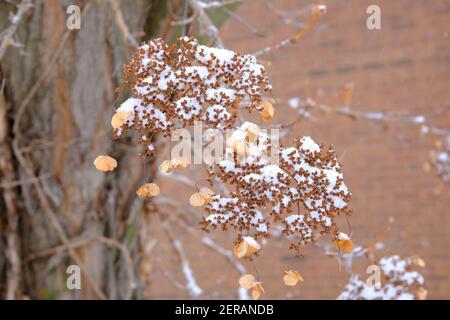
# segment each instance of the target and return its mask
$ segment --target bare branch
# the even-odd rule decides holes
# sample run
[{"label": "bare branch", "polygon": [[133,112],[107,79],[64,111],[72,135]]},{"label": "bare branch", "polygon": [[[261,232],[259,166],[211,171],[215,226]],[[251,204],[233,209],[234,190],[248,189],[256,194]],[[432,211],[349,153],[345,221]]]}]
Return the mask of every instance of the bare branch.
[{"label": "bare branch", "polygon": [[129,29],[125,22],[122,11],[120,7],[120,2],[117,0],[108,0],[108,2],[114,12],[115,16],[115,20],[117,25],[121,31],[124,36],[124,37],[133,47],[137,47],[139,46],[138,42],[129,31]]},{"label": "bare branch", "polygon": [[197,13],[198,17],[198,21],[200,25],[204,32],[205,32],[210,36],[213,41],[213,45],[219,48],[223,48],[224,46],[223,42],[222,41],[219,36],[219,32],[217,28],[211,20],[207,14],[204,9],[200,4],[198,0],[189,0],[189,2],[193,10]]}]

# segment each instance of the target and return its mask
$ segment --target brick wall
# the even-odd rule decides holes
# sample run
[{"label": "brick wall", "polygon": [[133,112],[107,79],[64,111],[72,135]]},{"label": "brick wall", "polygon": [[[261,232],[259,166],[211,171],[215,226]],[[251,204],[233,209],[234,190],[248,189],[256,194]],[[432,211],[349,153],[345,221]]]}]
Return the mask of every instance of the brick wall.
[{"label": "brick wall", "polygon": [[[450,1],[435,0],[431,1],[376,0],[382,11],[382,30],[370,31],[366,28],[366,7],[374,1],[358,0],[336,1],[327,1],[328,12],[317,27],[297,44],[287,47],[283,51],[263,57],[266,63],[271,62],[268,71],[274,87],[274,95],[282,101],[292,97],[314,97],[327,101],[334,101],[340,90],[346,83],[353,82],[355,86],[352,108],[359,111],[407,111],[414,114],[430,114],[450,104]],[[380,227],[392,216],[395,220],[392,229],[382,240],[386,248],[382,253],[418,254],[428,262],[424,273],[431,298],[442,299],[449,298],[450,242],[450,199],[447,185],[439,195],[434,191],[441,181],[432,173],[425,173],[422,168],[435,139],[421,136],[418,127],[396,123],[385,125],[346,118],[337,114],[317,114],[313,120],[304,120],[296,125],[288,139],[298,135],[311,135],[317,142],[332,143],[342,160],[346,181],[353,193],[352,206],[355,212],[352,218],[353,238],[357,244],[367,244]],[[265,298],[335,299],[349,276],[340,271],[336,259],[325,255],[316,248],[305,249],[305,258],[297,259],[287,249],[287,243],[274,241],[256,262],[267,293]],[[269,2],[277,8],[290,12],[305,9],[311,1],[287,0],[267,1],[247,0],[236,13],[266,36],[260,37],[234,19],[229,19],[221,31],[225,46],[242,53],[251,52],[279,41],[295,32],[295,27],[288,26],[264,3]],[[202,288],[209,292],[217,290],[219,294],[207,294],[204,298],[236,298],[238,273],[223,259],[213,254],[186,235],[180,234],[190,255],[192,267]],[[186,293],[174,288],[159,270],[150,287],[151,296],[162,298],[186,298]],[[282,271],[286,269],[298,269],[303,275],[306,281],[294,288],[287,288],[281,283]],[[274,122],[287,122],[295,116],[294,111],[286,107],[279,107]],[[449,112],[433,120],[433,125],[450,128]],[[217,242],[228,246],[231,236],[217,236]],[[180,274],[175,262],[167,265],[167,271]],[[161,240],[160,253],[169,253],[171,248]],[[366,266],[366,261],[356,261],[356,270]],[[246,263],[247,270],[254,272],[251,264]]]}]

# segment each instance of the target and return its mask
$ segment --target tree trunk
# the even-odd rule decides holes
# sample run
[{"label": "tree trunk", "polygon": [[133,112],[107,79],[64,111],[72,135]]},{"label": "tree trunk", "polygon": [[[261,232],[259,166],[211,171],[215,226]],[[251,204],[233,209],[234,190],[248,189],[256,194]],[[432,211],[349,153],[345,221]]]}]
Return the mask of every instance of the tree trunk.
[{"label": "tree trunk", "polygon": [[[0,62],[1,79],[5,85],[0,92],[0,187],[2,194],[0,201],[1,224],[0,259],[0,296],[8,299],[19,298],[141,298],[143,291],[135,274],[140,260],[140,237],[144,236],[139,228],[139,209],[134,198],[136,187],[142,180],[142,162],[137,156],[140,150],[128,141],[112,144],[110,123],[113,109],[126,95],[117,96],[115,89],[121,82],[121,68],[130,54],[131,38],[126,36],[126,28],[132,36],[144,31],[147,39],[157,29],[165,11],[165,1],[123,0],[113,11],[115,1],[78,1],[82,16],[80,30],[69,30],[66,26],[66,8],[75,1],[38,0],[21,22],[15,37],[23,44],[23,49],[9,48]],[[95,170],[92,163],[98,154],[109,154],[118,159],[120,170],[106,175]],[[81,290],[70,290],[66,287],[67,267],[74,264],[81,268]],[[9,3],[0,2],[0,31],[9,25],[8,13],[16,10]],[[121,24],[122,13],[126,24]]]}]

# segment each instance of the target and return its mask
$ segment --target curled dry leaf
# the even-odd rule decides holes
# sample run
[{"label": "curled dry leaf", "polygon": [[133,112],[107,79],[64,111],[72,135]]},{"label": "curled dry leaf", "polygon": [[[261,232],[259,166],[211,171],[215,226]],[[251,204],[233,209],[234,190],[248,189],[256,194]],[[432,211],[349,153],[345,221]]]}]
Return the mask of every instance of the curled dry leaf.
[{"label": "curled dry leaf", "polygon": [[239,280],[239,283],[240,287],[241,287],[248,290],[249,289],[253,288],[253,287],[256,282],[256,280],[254,276],[250,274],[246,274],[242,276],[241,276]]},{"label": "curled dry leaf", "polygon": [[348,235],[342,232],[341,232],[339,233],[338,233],[336,238],[333,242],[333,243],[336,247],[338,249],[344,252],[345,253],[351,253],[353,250],[353,245],[352,241]]},{"label": "curled dry leaf", "polygon": [[133,115],[133,114],[134,113],[125,111],[123,112],[116,112],[113,116],[111,120],[111,125],[114,129],[118,129],[119,128],[124,124],[127,119]]},{"label": "curled dry leaf", "polygon": [[136,191],[136,193],[140,198],[147,197],[152,197],[156,196],[160,193],[160,189],[158,185],[155,183],[147,183],[143,185]]},{"label": "curled dry leaf", "polygon": [[234,246],[233,251],[234,254],[237,258],[248,257],[254,254],[261,249],[261,247],[256,240],[255,240],[251,237],[243,237],[243,240],[239,242]]},{"label": "curled dry leaf", "polygon": [[286,286],[295,286],[299,281],[302,282],[303,282],[303,277],[296,271],[290,270],[284,272],[283,280]]},{"label": "curled dry leaf", "polygon": [[117,161],[113,158],[107,155],[100,155],[95,159],[93,163],[97,170],[107,172],[105,171],[110,171],[114,170],[117,166]]},{"label": "curled dry leaf", "polygon": [[260,282],[256,282],[253,287],[252,290],[252,297],[254,300],[258,300],[265,291],[261,283]]},{"label": "curled dry leaf", "polygon": [[268,101],[263,101],[261,104],[261,110],[259,110],[259,113],[263,121],[269,121],[273,119],[274,113],[274,108],[272,104]]}]

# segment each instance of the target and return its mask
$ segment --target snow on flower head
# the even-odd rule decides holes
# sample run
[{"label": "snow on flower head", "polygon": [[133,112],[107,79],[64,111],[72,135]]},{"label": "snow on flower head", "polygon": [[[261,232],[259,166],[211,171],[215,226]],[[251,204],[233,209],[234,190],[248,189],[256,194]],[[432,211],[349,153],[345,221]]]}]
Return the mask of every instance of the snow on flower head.
[{"label": "snow on flower head", "polygon": [[[248,55],[240,55],[230,50],[207,47],[199,44],[195,38],[183,37],[178,40],[178,47],[168,45],[161,39],[151,40],[141,45],[134,53],[129,63],[124,67],[125,81],[130,87],[132,96],[120,105],[116,112],[132,112],[133,116],[127,117],[115,131],[116,136],[121,136],[126,129],[132,128],[148,135],[157,132],[169,136],[173,130],[192,124],[196,119],[212,127],[227,128],[232,127],[241,101],[249,102],[243,107],[259,111],[263,93],[272,90],[264,67],[257,62],[255,57]],[[140,143],[146,144],[150,141],[141,139]]]},{"label": "snow on flower head", "polygon": [[351,277],[344,290],[340,295],[338,299],[343,300],[420,300],[426,299],[427,292],[424,286],[424,278],[420,273],[414,270],[414,267],[424,267],[425,263],[419,257],[411,257],[403,259],[396,255],[384,257],[378,261],[377,265],[379,266],[382,276],[378,285],[368,283],[356,274]]},{"label": "snow on flower head", "polygon": [[210,170],[210,177],[234,186],[234,190],[226,195],[216,195],[205,208],[209,215],[202,220],[202,227],[207,230],[219,226],[225,228],[232,227],[242,234],[252,234],[255,238],[268,235],[268,230],[273,223],[282,226],[285,234],[297,239],[290,248],[297,249],[315,240],[318,235],[327,234],[340,235],[335,219],[336,215],[349,213],[348,203],[350,199],[350,193],[343,180],[341,168],[337,161],[334,151],[330,149],[325,152],[309,137],[300,138],[293,147],[282,147],[278,150],[280,161],[276,163],[271,162],[267,152],[272,148],[271,141],[265,132],[247,122],[232,134],[228,141],[224,158]]}]

